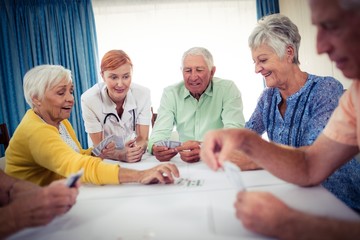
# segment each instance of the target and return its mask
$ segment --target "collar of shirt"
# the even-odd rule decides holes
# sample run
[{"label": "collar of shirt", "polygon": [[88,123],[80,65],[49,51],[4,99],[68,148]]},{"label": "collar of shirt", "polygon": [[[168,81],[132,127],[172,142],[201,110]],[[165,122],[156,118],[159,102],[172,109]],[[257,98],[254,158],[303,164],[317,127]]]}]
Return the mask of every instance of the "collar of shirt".
[{"label": "collar of shirt", "polygon": [[[213,81],[211,80],[207,88],[203,94],[201,95],[205,95],[212,96],[213,94]],[[183,88],[182,95],[182,97],[185,99],[190,97],[194,97],[190,94],[190,92],[185,86],[184,82],[181,83]]]},{"label": "collar of shirt", "polygon": [[[303,92],[308,91],[309,88],[321,78],[317,77],[313,76],[315,75],[308,74],[308,77],[303,87],[302,87],[296,92],[292,95],[287,98],[287,102],[294,101],[300,96]],[[279,104],[281,101],[282,100],[280,92],[278,88],[276,88],[277,103]]]},{"label": "collar of shirt", "polygon": [[[104,82],[100,92],[103,103],[102,110],[105,115],[109,113],[113,113],[117,115],[118,115],[116,111],[116,105],[111,99],[108,95],[107,91],[107,87],[105,83]],[[123,107],[124,108],[124,112],[122,118],[123,121],[127,121],[128,119],[132,118],[132,111],[136,109],[137,108],[135,99],[130,86],[130,88],[126,96]]]}]

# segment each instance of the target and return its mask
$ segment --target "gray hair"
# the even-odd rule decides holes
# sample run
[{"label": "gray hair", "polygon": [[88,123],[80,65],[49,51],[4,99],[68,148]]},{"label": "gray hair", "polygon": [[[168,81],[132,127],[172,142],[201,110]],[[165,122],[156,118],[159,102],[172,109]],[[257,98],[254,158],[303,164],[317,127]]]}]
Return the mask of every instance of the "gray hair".
[{"label": "gray hair", "polygon": [[184,62],[185,58],[189,55],[198,56],[203,56],[204,59],[210,71],[214,65],[212,54],[205,48],[201,47],[194,47],[192,48],[191,48],[184,53],[182,59],[182,69],[184,66]]},{"label": "gray hair", "polygon": [[293,63],[300,64],[298,54],[299,56],[299,49],[301,38],[297,26],[287,17],[280,14],[274,14],[265,17],[259,21],[257,25],[249,37],[248,42],[250,49],[253,50],[263,44],[266,44],[274,50],[277,55],[281,58],[285,57],[286,50],[288,46],[293,47],[294,51],[294,56]]},{"label": "gray hair", "polygon": [[71,71],[59,65],[40,65],[33,68],[26,73],[24,77],[23,84],[24,96],[26,101],[32,109],[34,106],[32,99],[34,97],[36,97],[41,100],[44,96],[46,91],[52,88],[63,80],[66,79],[68,83],[72,82]]}]

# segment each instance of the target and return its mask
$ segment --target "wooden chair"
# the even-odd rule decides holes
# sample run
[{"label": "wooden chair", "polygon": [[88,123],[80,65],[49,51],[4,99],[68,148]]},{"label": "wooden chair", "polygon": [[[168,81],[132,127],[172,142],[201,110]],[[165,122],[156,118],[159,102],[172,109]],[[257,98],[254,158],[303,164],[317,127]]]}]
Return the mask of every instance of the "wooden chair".
[{"label": "wooden chair", "polygon": [[7,147],[8,147],[10,139],[8,131],[7,126],[5,123],[1,123],[3,124],[0,124],[0,144],[3,144],[4,146],[5,151]]},{"label": "wooden chair", "polygon": [[152,117],[151,121],[152,125],[153,128],[155,123],[157,117],[157,113],[155,113],[154,114],[153,109],[151,106]]}]

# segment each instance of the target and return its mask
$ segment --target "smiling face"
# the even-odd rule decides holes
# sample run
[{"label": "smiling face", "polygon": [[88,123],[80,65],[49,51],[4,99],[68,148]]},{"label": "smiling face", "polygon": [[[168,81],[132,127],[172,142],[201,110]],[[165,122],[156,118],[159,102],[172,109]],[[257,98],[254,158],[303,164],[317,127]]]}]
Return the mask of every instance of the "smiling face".
[{"label": "smiling face", "polygon": [[35,105],[34,110],[45,122],[56,127],[58,127],[61,121],[69,118],[72,108],[74,104],[73,88],[73,84],[67,80],[63,79],[58,84],[51,88],[46,91],[43,98],[39,99],[36,97],[32,98]]},{"label": "smiling face", "polygon": [[113,70],[107,70],[102,73],[102,77],[107,86],[108,94],[112,101],[118,104],[122,105],[125,99],[130,87],[132,79],[132,66],[128,63],[125,64]]},{"label": "smiling face", "polygon": [[293,64],[292,61],[292,49],[289,47],[287,52],[281,60],[272,48],[265,44],[263,44],[256,48],[252,50],[252,56],[255,66],[255,72],[262,74],[266,82],[266,86],[271,87],[279,87],[287,83],[287,77],[290,73]]},{"label": "smiling face", "polygon": [[184,80],[185,87],[188,89],[192,96],[193,96],[197,99],[199,99],[201,95],[207,88],[215,72],[215,66],[210,70],[204,59],[202,55],[188,55],[184,60],[183,67],[182,71]]},{"label": "smiling face", "polygon": [[317,28],[317,50],[319,54],[323,53],[327,53],[332,62],[333,60],[339,70],[340,69],[347,78],[356,78],[360,79],[360,45],[359,41],[360,37],[360,12],[358,8],[357,13],[354,11],[344,11],[339,5],[338,0],[310,0],[309,3],[310,3],[312,22]]}]

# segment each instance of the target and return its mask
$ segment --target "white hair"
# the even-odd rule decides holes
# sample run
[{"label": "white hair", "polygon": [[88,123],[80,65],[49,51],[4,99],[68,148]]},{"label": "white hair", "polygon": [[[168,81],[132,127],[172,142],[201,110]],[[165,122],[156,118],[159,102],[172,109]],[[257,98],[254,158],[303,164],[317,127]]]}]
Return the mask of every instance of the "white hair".
[{"label": "white hair", "polygon": [[34,106],[32,99],[36,97],[41,100],[44,96],[45,92],[53,87],[63,80],[66,79],[68,83],[72,82],[71,71],[59,65],[40,65],[33,68],[26,73],[24,77],[23,84],[24,96],[26,101],[32,109]]},{"label": "white hair", "polygon": [[207,65],[209,70],[211,70],[214,66],[213,58],[211,53],[205,48],[201,47],[195,47],[191,48],[184,53],[182,59],[182,69],[184,66],[184,62],[185,58],[189,55],[198,56],[203,56],[204,59]]},{"label": "white hair", "polygon": [[293,63],[300,64],[299,59],[299,50],[301,38],[297,26],[287,17],[283,15],[279,14],[273,14],[264,17],[263,19],[259,20],[257,25],[251,34],[248,39],[248,43],[251,50],[253,50],[260,46],[260,45],[265,44],[272,48],[279,57],[282,58],[284,57],[288,46],[291,46],[294,50],[294,56]]}]

